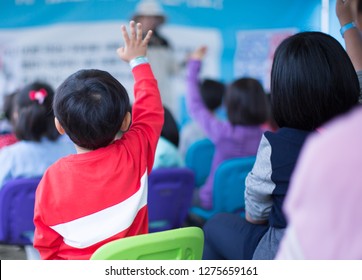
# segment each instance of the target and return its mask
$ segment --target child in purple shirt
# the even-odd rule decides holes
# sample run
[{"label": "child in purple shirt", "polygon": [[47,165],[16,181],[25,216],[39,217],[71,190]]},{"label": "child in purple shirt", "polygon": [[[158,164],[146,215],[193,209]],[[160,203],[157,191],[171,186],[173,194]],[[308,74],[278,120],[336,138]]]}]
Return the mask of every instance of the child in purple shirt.
[{"label": "child in purple shirt", "polygon": [[267,119],[268,114],[266,96],[263,88],[257,80],[250,78],[244,78],[234,81],[228,88],[225,96],[227,116],[227,121],[220,120],[211,112],[207,109],[202,100],[199,90],[199,74],[202,60],[206,52],[206,47],[201,47],[192,54],[188,63],[187,72],[187,86],[186,103],[190,116],[197,122],[204,131],[207,136],[215,145],[215,152],[211,168],[210,173],[204,185],[200,188],[199,192],[196,196],[196,203],[206,209],[212,208],[212,194],[214,175],[217,168],[222,161],[232,158],[256,155],[260,140],[263,133],[261,126]]}]

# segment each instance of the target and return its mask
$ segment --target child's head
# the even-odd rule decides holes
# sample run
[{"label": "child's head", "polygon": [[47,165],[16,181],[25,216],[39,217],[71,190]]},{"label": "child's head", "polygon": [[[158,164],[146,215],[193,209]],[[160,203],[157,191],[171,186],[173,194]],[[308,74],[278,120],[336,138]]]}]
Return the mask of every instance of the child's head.
[{"label": "child's head", "polygon": [[54,95],[54,92],[51,86],[42,82],[35,82],[25,86],[14,96],[12,112],[12,123],[14,127],[14,131],[16,136],[19,140],[40,141],[42,137],[46,137],[51,140],[56,140],[59,136],[59,135],[54,124],[54,116],[52,108],[52,104]]},{"label": "child's head", "polygon": [[173,115],[172,114],[169,110],[169,109],[164,106],[164,122],[163,127],[161,132],[161,136],[168,140],[168,141],[172,143],[177,147],[178,147],[179,143],[179,132],[177,123]]},{"label": "child's head", "polygon": [[356,72],[346,52],[336,39],[326,34],[319,32],[302,32],[288,38],[283,41],[276,50],[273,63],[271,75],[271,90],[272,106],[274,117],[279,127],[288,127],[310,131],[317,128],[330,119],[339,114],[346,112],[358,103],[359,90],[359,86]]},{"label": "child's head", "polygon": [[56,91],[53,107],[59,132],[65,132],[76,145],[85,149],[92,150],[109,145],[114,140],[116,135],[120,130],[124,132],[128,129],[131,120],[130,113],[130,104],[129,97],[125,88],[111,75],[107,72],[99,70],[80,70],[67,78],[59,87]]},{"label": "child's head", "polygon": [[227,114],[229,122],[233,125],[259,125],[264,123],[268,118],[268,111],[267,102],[264,90],[261,84],[256,79],[250,78],[240,78],[230,84],[227,90],[225,99]]},{"label": "child's head", "polygon": [[210,79],[205,79],[201,82],[200,86],[200,90],[201,96],[206,107],[211,111],[213,111],[220,107],[222,103],[224,94],[225,92],[225,85],[222,83],[218,81]]}]

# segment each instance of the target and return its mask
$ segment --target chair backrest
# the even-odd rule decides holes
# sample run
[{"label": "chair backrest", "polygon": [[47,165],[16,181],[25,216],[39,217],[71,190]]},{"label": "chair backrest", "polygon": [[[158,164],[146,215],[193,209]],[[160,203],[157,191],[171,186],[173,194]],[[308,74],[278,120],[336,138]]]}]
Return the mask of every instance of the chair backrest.
[{"label": "chair backrest", "polygon": [[29,236],[35,229],[33,221],[34,214],[35,192],[41,178],[20,178],[10,180],[4,184],[4,185],[0,190],[0,242],[2,243],[18,245],[29,245],[33,243],[29,238]]},{"label": "chair backrest", "polygon": [[203,139],[197,141],[191,145],[188,149],[186,153],[185,162],[186,166],[194,172],[195,176],[195,182],[197,187],[198,187],[204,184],[206,180],[209,175],[214,154],[215,150],[214,144],[208,139]]},{"label": "chair backrest", "polygon": [[244,197],[245,187],[245,180],[249,172],[251,171],[256,159],[255,155],[248,157],[235,158],[226,160],[219,165],[215,173],[214,181],[213,194],[213,203],[215,212],[235,212],[244,211],[245,205]]},{"label": "chair backrest", "polygon": [[128,237],[112,241],[103,245],[94,252],[90,260],[201,260],[204,243],[204,235],[202,229],[197,227],[186,227],[177,229],[170,230],[146,234]]},{"label": "chair backrest", "polygon": [[186,218],[192,203],[192,197],[195,183],[194,174],[189,168],[160,168],[151,171],[148,180],[148,202],[149,224],[149,231],[152,232],[174,229],[182,226]]}]

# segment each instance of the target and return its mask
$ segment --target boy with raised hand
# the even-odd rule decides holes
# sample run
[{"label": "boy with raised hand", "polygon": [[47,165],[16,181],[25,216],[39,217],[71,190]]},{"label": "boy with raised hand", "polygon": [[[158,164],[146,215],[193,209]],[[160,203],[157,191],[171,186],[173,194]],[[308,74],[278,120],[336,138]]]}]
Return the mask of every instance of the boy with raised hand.
[{"label": "boy with raised hand", "polygon": [[81,70],[73,74],[64,81],[57,90],[53,104],[57,129],[62,134],[67,134],[76,146],[77,154],[63,158],[50,167],[43,176],[36,193],[34,222],[35,226],[34,246],[39,252],[42,259],[89,259],[94,251],[107,242],[124,237],[148,233],[147,188],[147,177],[152,168],[156,146],[163,124],[163,109],[157,84],[146,56],[148,43],[152,35],[151,31],[142,39],[142,26],[131,21],[129,35],[124,25],[121,29],[125,45],[117,50],[118,56],[130,64],[135,80],[134,94],[135,98],[131,118],[129,97],[124,87],[107,72],[99,70]]}]

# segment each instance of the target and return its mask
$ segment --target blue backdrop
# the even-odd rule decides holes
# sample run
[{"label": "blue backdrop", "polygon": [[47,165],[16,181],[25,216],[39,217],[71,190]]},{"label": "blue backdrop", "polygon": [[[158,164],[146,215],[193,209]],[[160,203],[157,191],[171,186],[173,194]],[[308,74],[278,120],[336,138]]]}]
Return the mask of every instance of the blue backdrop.
[{"label": "blue backdrop", "polygon": [[[228,80],[233,76],[233,61],[236,42],[235,34],[237,30],[295,28],[302,30],[320,30],[321,0],[297,0],[299,1],[281,0],[274,1],[266,0],[255,1],[235,0],[160,0],[168,17],[167,24],[194,27],[201,27],[214,28],[220,31],[223,42],[223,47],[221,55],[221,78]],[[127,21],[131,17],[137,1],[133,0],[1,0],[0,5],[0,28],[15,28],[41,26],[62,23],[109,21]]]}]

